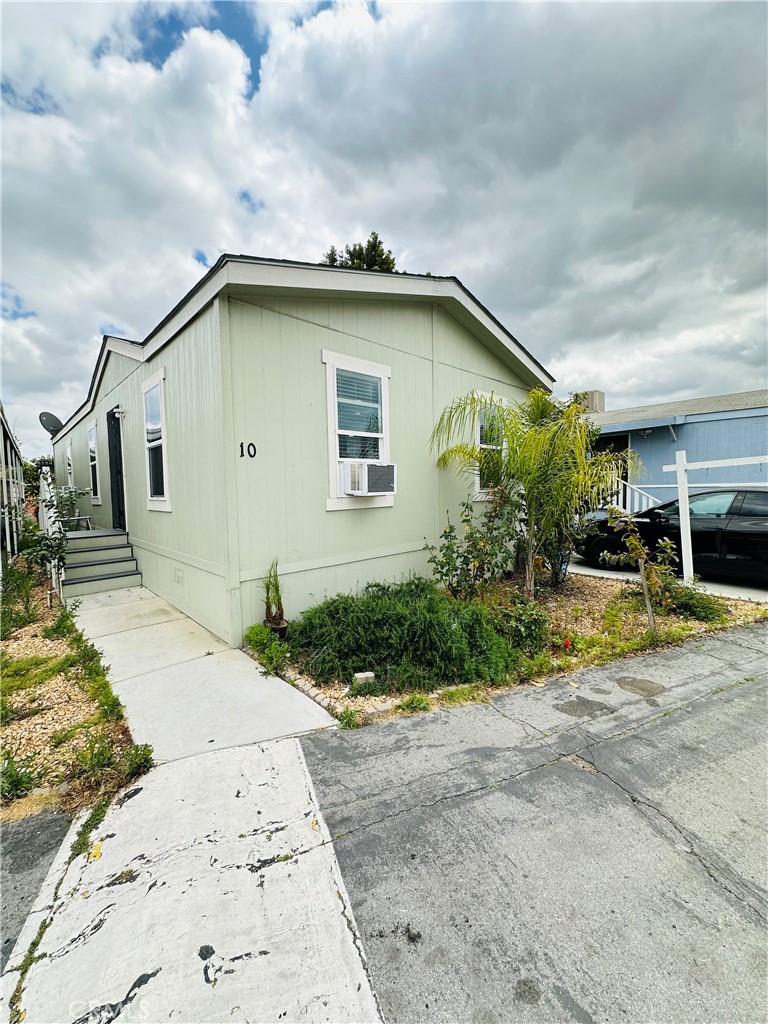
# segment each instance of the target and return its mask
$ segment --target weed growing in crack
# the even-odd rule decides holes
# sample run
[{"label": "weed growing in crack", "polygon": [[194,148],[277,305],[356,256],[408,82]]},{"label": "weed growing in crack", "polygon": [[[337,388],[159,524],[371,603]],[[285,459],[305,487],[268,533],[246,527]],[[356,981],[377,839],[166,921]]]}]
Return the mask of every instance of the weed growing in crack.
[{"label": "weed growing in crack", "polygon": [[362,718],[359,711],[346,705],[337,715],[340,729],[355,729],[361,727],[363,724]]}]

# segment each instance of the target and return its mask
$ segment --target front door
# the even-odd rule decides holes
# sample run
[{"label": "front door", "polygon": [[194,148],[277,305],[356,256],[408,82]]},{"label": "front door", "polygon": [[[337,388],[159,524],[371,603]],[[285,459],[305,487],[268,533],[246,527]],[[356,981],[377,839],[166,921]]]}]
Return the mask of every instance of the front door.
[{"label": "front door", "polygon": [[112,511],[112,528],[126,530],[126,524],[121,431],[121,422],[118,413],[113,409],[107,413],[107,429],[110,475]]}]

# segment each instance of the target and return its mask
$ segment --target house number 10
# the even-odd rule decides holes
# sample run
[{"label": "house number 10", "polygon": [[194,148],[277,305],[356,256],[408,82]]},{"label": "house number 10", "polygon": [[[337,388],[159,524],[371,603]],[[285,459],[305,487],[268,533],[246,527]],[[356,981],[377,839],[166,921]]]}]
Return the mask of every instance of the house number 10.
[{"label": "house number 10", "polygon": [[252,442],[247,444],[247,446],[242,442],[240,442],[240,457],[244,458],[247,452],[248,457],[252,459],[256,456],[257,452],[256,446]]}]

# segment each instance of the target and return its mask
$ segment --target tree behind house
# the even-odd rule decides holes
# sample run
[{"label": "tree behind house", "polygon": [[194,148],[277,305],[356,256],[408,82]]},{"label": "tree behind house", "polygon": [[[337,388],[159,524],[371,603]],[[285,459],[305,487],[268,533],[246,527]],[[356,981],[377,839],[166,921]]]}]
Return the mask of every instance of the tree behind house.
[{"label": "tree behind house", "polygon": [[385,250],[377,232],[373,231],[366,243],[355,243],[351,245],[346,245],[343,250],[338,250],[333,244],[321,259],[321,264],[342,268],[368,270],[392,273],[397,272],[395,259],[391,250]]}]

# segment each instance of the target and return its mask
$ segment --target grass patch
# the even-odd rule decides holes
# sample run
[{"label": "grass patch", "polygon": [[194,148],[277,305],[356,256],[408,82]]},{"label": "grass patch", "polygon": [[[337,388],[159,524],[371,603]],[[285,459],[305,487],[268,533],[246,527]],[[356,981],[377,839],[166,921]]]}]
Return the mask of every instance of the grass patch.
[{"label": "grass patch", "polygon": [[362,716],[359,711],[348,706],[346,706],[336,715],[339,722],[339,728],[344,730],[360,728],[363,724]]},{"label": "grass patch", "polygon": [[81,854],[88,851],[92,832],[102,823],[112,801],[112,794],[101,798],[95,805],[77,833],[70,850],[70,861]]},{"label": "grass patch", "polygon": [[489,703],[489,699],[487,694],[482,686],[476,685],[465,685],[443,690],[439,695],[439,701],[442,706],[449,707],[459,706],[475,702]]},{"label": "grass patch", "polygon": [[430,699],[419,693],[413,693],[397,705],[396,709],[408,714],[412,714],[419,713],[431,710],[432,704]]},{"label": "grass patch", "polygon": [[0,655],[0,666],[3,678],[3,691],[6,696],[27,688],[40,685],[77,664],[77,658],[75,654],[60,656],[50,656],[36,655],[15,658],[2,651]]},{"label": "grass patch", "polygon": [[11,751],[4,751],[2,758],[2,764],[0,768],[0,799],[4,803],[9,800],[13,800],[25,795],[36,786],[40,778],[40,772],[33,767],[32,758],[23,759],[17,762]]},{"label": "grass patch", "polygon": [[21,1012],[21,997],[27,974],[32,965],[42,957],[37,956],[37,950],[50,923],[51,919],[45,919],[41,924],[24,957],[19,965],[19,978],[9,1001],[10,1017],[11,1024],[21,1024],[26,1014]]}]

